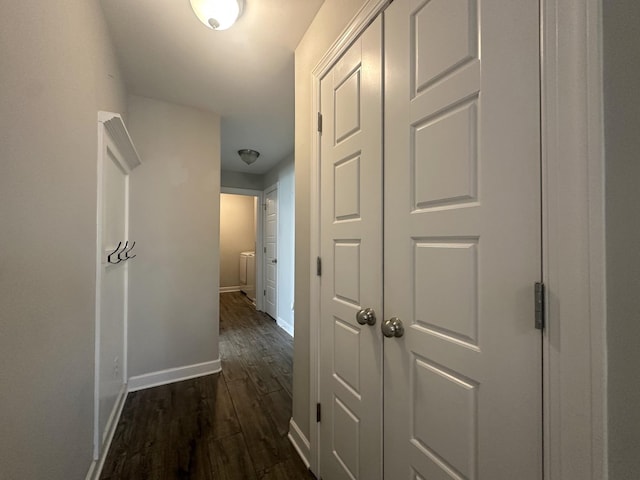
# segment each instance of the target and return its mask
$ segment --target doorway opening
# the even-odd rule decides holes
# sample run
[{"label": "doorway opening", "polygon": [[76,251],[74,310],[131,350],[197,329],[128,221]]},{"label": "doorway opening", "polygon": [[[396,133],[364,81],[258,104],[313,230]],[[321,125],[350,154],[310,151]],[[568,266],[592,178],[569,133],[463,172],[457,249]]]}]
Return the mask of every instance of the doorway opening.
[{"label": "doorway opening", "polygon": [[241,292],[255,305],[257,310],[263,310],[263,295],[257,295],[262,289],[262,270],[261,266],[262,256],[262,217],[260,209],[262,201],[262,191],[227,192],[223,190],[220,196],[220,293]]}]

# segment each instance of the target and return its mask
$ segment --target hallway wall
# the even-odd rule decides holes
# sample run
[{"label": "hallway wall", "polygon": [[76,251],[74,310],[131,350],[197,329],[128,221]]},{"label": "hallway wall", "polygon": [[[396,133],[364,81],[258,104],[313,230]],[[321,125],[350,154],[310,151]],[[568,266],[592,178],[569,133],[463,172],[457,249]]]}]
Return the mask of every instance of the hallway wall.
[{"label": "hallway wall", "polygon": [[220,118],[213,113],[139,96],[129,96],[129,128],[143,163],[131,173],[130,238],[136,241],[137,258],[130,264],[129,295],[129,378],[133,377],[218,360],[219,220],[220,178]]},{"label": "hallway wall", "polygon": [[221,187],[255,190],[263,190],[263,175],[251,174],[240,172],[227,171],[225,170],[221,172]]},{"label": "hallway wall", "polygon": [[4,479],[35,479],[64,480],[85,478],[92,460],[93,433],[95,281],[97,176],[97,110],[125,113],[126,104],[125,89],[98,1],[80,0],[3,2],[0,22],[0,286],[0,477]]},{"label": "hallway wall", "polygon": [[640,251],[637,247],[640,242],[640,225],[637,220],[640,195],[638,184],[640,177],[640,162],[637,155],[640,150],[640,94],[637,87],[640,82],[640,66],[633,60],[640,56],[640,36],[637,31],[640,20],[640,4],[635,0],[625,0],[616,2],[603,2],[605,150],[606,164],[607,320],[608,352],[609,478],[613,480],[637,479],[640,468],[640,380],[638,373],[640,354],[637,342],[640,337]]}]

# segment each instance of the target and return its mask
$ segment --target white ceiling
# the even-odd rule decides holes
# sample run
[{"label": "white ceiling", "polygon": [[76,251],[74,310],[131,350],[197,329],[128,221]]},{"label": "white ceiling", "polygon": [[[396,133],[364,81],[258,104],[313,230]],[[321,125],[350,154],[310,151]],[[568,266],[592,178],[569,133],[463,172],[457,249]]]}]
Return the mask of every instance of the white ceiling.
[{"label": "white ceiling", "polygon": [[[221,115],[221,157],[223,170],[262,174],[294,151],[294,50],[324,0],[245,0],[244,12],[235,25],[224,31],[214,31],[204,26],[193,13],[189,0],[100,0],[114,42],[129,93],[150,97],[213,111]],[[242,147],[258,150],[261,155],[256,163],[247,167],[236,153]]]}]

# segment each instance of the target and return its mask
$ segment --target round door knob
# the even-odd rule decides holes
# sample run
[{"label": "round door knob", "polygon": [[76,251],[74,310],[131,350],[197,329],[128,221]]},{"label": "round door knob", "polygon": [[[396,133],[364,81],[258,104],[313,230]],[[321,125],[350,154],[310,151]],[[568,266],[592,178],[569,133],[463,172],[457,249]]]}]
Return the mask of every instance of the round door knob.
[{"label": "round door knob", "polygon": [[386,320],[382,323],[381,328],[383,335],[390,338],[397,337],[402,337],[404,333],[404,329],[402,321],[398,317],[393,317],[393,318]]},{"label": "round door knob", "polygon": [[361,325],[369,324],[367,325],[375,325],[376,321],[375,311],[370,308],[366,308],[360,310],[356,315],[356,321]]}]

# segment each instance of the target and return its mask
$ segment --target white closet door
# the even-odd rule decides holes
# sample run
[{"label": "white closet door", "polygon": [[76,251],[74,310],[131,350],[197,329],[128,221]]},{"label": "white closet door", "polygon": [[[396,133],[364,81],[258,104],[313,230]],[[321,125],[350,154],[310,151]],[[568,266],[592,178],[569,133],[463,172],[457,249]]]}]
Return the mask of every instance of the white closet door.
[{"label": "white closet door", "polygon": [[278,195],[277,186],[265,192],[265,213],[264,246],[265,250],[264,261],[265,282],[264,297],[264,303],[265,311],[273,318],[277,320],[277,283],[278,279],[277,256],[277,237],[278,215]]},{"label": "white closet door", "polygon": [[385,479],[430,479],[533,480],[542,478],[541,333],[534,328],[533,284],[541,278],[539,30],[538,2],[531,0],[395,0],[387,10],[385,20],[385,243],[384,284],[385,320],[397,317],[404,323],[404,337],[385,338],[384,400]]},{"label": "white closet door", "polygon": [[356,479],[369,480],[380,479],[382,474],[382,338],[379,325],[360,324],[355,317],[361,309],[370,308],[380,316],[382,312],[382,75],[381,67],[382,22],[379,17],[321,81],[321,110],[323,117],[323,130],[321,140],[321,255],[322,259],[320,333],[320,396],[322,405],[320,467],[321,477],[328,480]]}]

